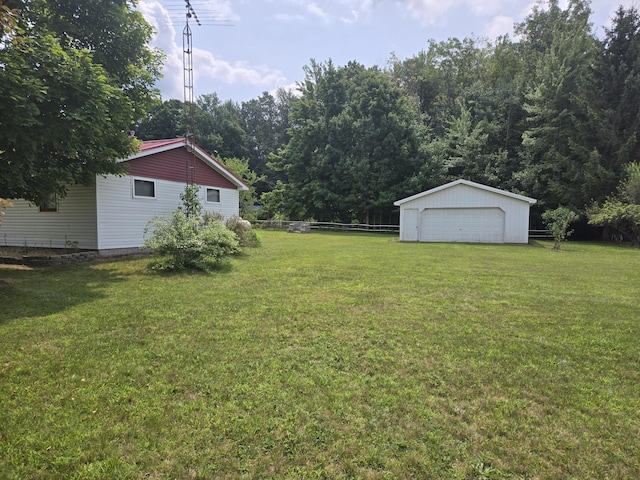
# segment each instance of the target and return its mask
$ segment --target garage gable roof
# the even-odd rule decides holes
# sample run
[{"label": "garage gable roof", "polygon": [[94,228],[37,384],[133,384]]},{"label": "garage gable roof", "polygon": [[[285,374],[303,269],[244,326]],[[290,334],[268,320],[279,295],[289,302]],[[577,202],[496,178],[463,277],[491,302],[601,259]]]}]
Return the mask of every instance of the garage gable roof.
[{"label": "garage gable roof", "polygon": [[395,207],[411,201],[461,184],[491,192],[497,194],[502,195],[532,204],[537,203],[537,200],[532,198],[510,192],[485,185],[462,179],[460,179],[434,188],[414,195],[394,202]]}]

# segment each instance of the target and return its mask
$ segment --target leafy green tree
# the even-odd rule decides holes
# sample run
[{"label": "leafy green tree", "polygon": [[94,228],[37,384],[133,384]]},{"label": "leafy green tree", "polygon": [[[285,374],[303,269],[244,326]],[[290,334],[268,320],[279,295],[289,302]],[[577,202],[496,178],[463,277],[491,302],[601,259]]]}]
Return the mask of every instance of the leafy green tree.
[{"label": "leafy green tree", "polygon": [[482,89],[478,85],[485,74],[491,49],[486,46],[480,46],[476,40],[469,38],[462,39],[452,38],[440,43],[430,39],[428,49],[409,59],[401,61],[393,57],[391,75],[407,93],[417,99],[423,119],[430,133],[436,138],[443,136],[450,118],[458,113],[460,102],[469,103],[474,95]]},{"label": "leafy green tree", "polygon": [[255,184],[262,179],[254,171],[249,168],[249,163],[247,159],[229,158],[223,158],[222,161],[226,167],[238,177],[242,179],[245,184],[249,186],[249,190],[240,191],[239,194],[240,205],[239,206],[240,216],[245,219],[251,220],[255,220],[255,206],[258,202],[258,197],[256,191]]},{"label": "leafy green tree", "polygon": [[[289,212],[293,210],[287,197],[287,187],[282,180],[277,180],[275,185],[271,190],[264,192],[260,195],[260,201],[261,209],[255,213],[259,219],[265,220],[272,219],[285,219]],[[302,210],[302,206],[300,206],[300,210]]]},{"label": "leafy green tree", "polygon": [[129,129],[136,119],[142,116],[157,95],[152,85],[159,76],[161,54],[148,47],[152,29],[130,2],[97,1],[59,2],[51,0],[16,1],[16,30],[7,34],[0,45],[0,189],[4,197],[23,198],[35,202],[47,199],[53,194],[64,195],[68,185],[93,181],[96,174],[120,173],[124,167],[117,160],[137,151],[137,141],[129,137]]},{"label": "leafy green tree", "polygon": [[14,34],[17,22],[15,17],[16,15],[16,9],[13,9],[6,5],[4,1],[0,0],[0,33],[2,34],[0,37],[4,37],[5,33],[9,35]]},{"label": "leafy green tree", "polygon": [[604,201],[602,205],[595,205],[589,208],[587,212],[589,220],[589,224],[600,226],[609,226],[614,228],[625,237],[631,240],[631,245],[640,245],[640,205],[626,203],[614,198],[611,198]]},{"label": "leafy green tree", "polygon": [[629,163],[625,168],[625,176],[618,186],[617,196],[611,197],[605,200],[601,206],[595,202],[587,211],[587,215],[589,219],[589,224],[603,226],[609,226],[614,228],[625,236],[631,240],[632,245],[640,245],[640,163]]},{"label": "leafy green tree", "polygon": [[489,124],[485,121],[474,123],[470,109],[460,101],[459,104],[460,112],[458,116],[452,116],[448,123],[444,137],[432,141],[432,152],[442,163],[446,171],[446,175],[451,179],[464,178],[481,183],[497,186],[502,185],[500,175],[506,162],[506,153],[496,146],[489,145]]},{"label": "leafy green tree", "polygon": [[141,140],[154,140],[176,138],[186,136],[185,117],[185,108],[183,102],[175,99],[171,99],[158,104],[151,108],[145,117],[137,122],[135,129],[135,136]]},{"label": "leafy green tree", "polygon": [[618,193],[621,200],[631,204],[640,204],[640,163],[634,163],[630,163],[625,166],[625,176],[621,181],[618,188]]},{"label": "leafy green tree", "polygon": [[196,134],[196,141],[201,147],[217,156],[229,158],[233,157],[242,158],[246,157],[246,136],[242,126],[240,115],[240,108],[238,104],[232,101],[221,102],[216,93],[201,95],[196,102],[195,120]]},{"label": "leafy green tree", "polygon": [[553,210],[547,210],[542,215],[542,219],[545,225],[550,231],[554,238],[554,250],[560,250],[560,246],[561,242],[566,241],[574,231],[569,230],[570,225],[579,219],[579,215],[566,207],[561,206]]},{"label": "leafy green tree", "polygon": [[293,104],[291,116],[291,138],[286,146],[273,156],[271,165],[285,174],[284,193],[286,198],[284,214],[292,218],[313,218],[332,221],[388,222],[391,218],[393,201],[415,191],[420,187],[419,171],[422,164],[420,146],[420,125],[416,106],[385,73],[375,68],[368,69],[354,61],[341,68],[336,68],[331,61],[323,65],[313,61],[306,69],[305,81],[300,85],[303,96]]},{"label": "leafy green tree", "polygon": [[[442,176],[442,181],[461,177],[506,188],[511,187],[513,174],[518,168],[516,153],[520,147],[522,130],[519,125],[522,121],[522,77],[523,63],[517,47],[504,36],[494,45],[468,38],[463,40],[451,39],[445,42],[430,41],[428,50],[404,61],[393,59],[391,76],[419,103],[425,132],[422,148],[431,160],[430,167],[431,175]],[[440,170],[432,168],[440,164]]]},{"label": "leafy green tree", "polygon": [[183,205],[180,209],[185,213],[188,218],[196,217],[200,217],[202,213],[202,206],[201,202],[199,198],[200,186],[192,184],[186,186],[184,192],[179,195]]}]

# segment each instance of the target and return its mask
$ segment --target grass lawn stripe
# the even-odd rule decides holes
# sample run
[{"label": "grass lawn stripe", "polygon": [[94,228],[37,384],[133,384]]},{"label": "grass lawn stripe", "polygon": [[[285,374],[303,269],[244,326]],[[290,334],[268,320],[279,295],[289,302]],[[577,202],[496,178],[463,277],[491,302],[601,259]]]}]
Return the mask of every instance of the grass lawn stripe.
[{"label": "grass lawn stripe", "polygon": [[390,236],[319,233],[303,235],[260,231],[263,246],[233,258],[228,268],[212,273],[157,274],[148,270],[148,259],[137,258],[38,270],[0,269],[0,362],[0,477],[7,478],[633,478],[640,476],[640,419],[638,326],[640,251],[623,247],[571,242],[555,253],[550,242],[522,245],[404,244]]}]

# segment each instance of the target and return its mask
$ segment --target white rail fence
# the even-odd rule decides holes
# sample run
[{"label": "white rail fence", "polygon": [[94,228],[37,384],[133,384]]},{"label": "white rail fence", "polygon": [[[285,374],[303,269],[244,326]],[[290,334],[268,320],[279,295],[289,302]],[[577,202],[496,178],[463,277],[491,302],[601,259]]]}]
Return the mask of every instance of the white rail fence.
[{"label": "white rail fence", "polygon": [[385,233],[399,233],[399,225],[378,225],[354,223],[318,222],[305,222],[271,219],[273,220],[257,220],[253,222],[258,228],[281,230],[289,230],[291,226],[297,226],[302,223],[308,224],[311,230],[332,231],[366,232]]},{"label": "white rail fence", "polygon": [[[354,223],[318,222],[306,222],[272,219],[270,220],[257,220],[253,222],[259,228],[279,230],[298,230],[301,224],[308,224],[308,230],[330,231],[362,232],[399,234],[399,225],[378,225]],[[553,237],[548,230],[529,230],[529,238],[534,239],[548,239]]]}]

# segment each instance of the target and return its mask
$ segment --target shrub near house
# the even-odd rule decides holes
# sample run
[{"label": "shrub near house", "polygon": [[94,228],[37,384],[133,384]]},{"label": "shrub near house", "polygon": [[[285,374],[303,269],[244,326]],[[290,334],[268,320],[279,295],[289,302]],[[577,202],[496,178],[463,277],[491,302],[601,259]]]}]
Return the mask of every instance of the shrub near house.
[{"label": "shrub near house", "polygon": [[198,195],[199,187],[195,185],[188,185],[180,196],[183,205],[166,216],[154,218],[149,224],[146,231],[153,229],[152,236],[145,241],[144,247],[151,249],[155,257],[151,268],[170,271],[188,269],[208,271],[217,266],[229,255],[239,252],[241,246],[258,246],[258,240],[249,222],[237,216],[228,219],[225,226],[222,222],[222,217],[209,214],[201,215],[202,207]]}]

